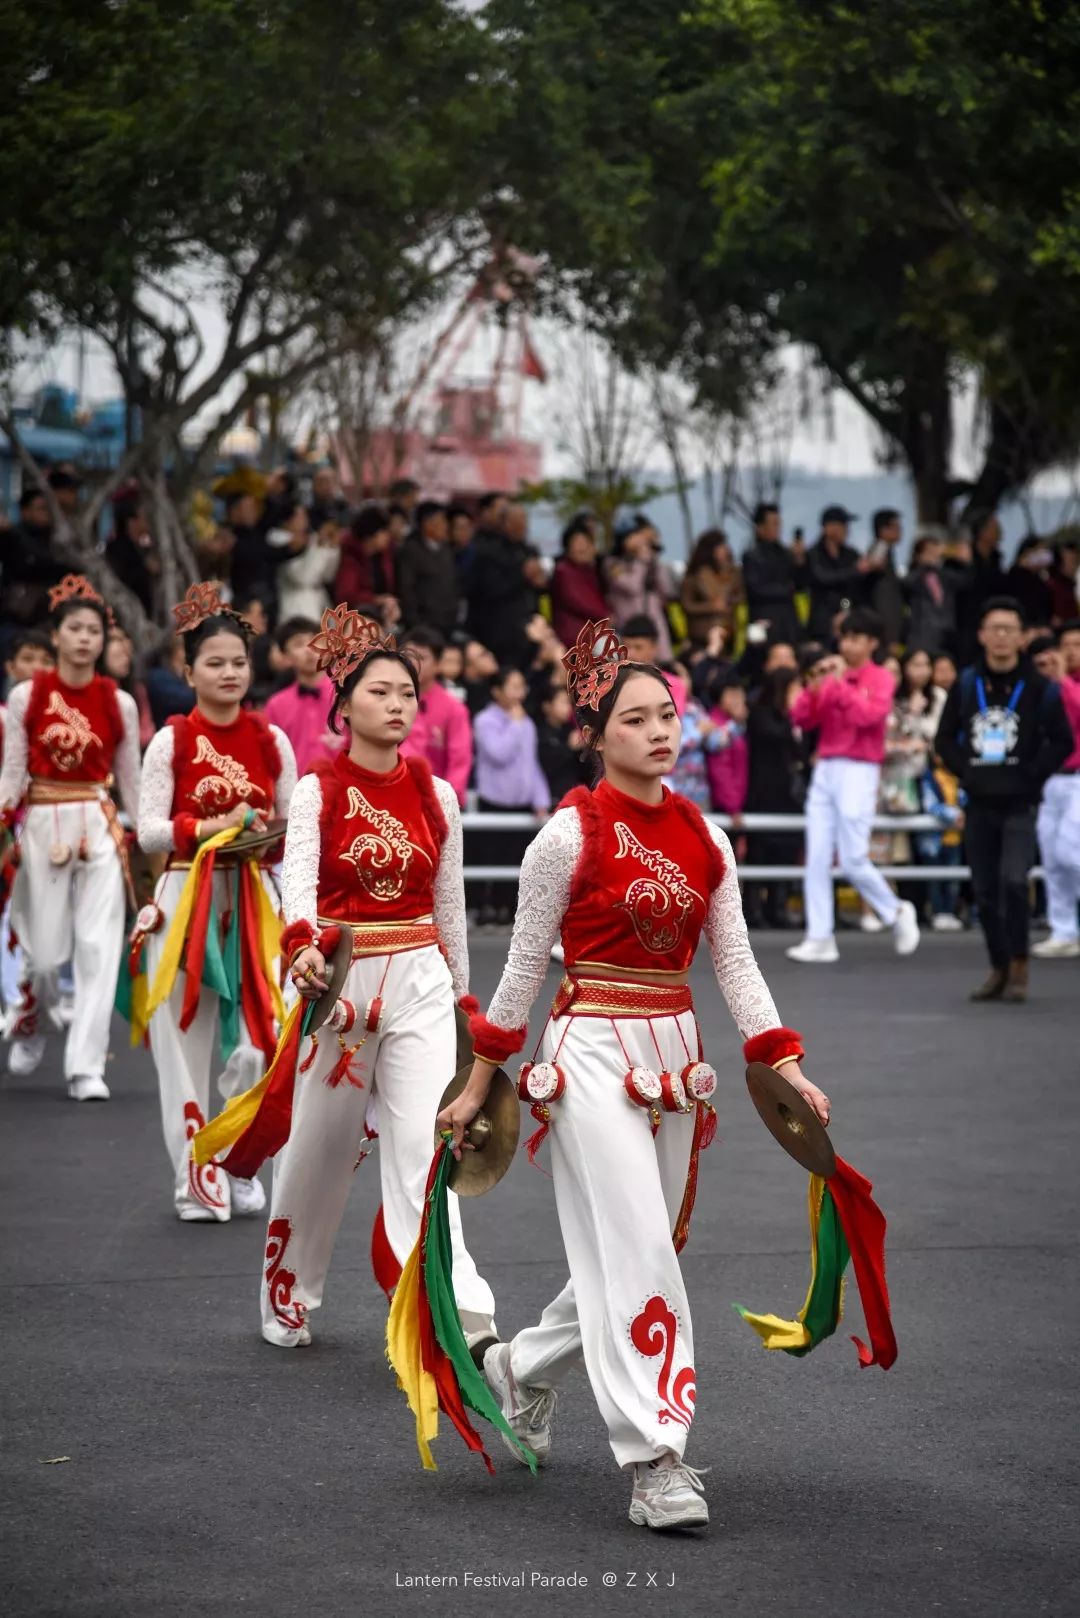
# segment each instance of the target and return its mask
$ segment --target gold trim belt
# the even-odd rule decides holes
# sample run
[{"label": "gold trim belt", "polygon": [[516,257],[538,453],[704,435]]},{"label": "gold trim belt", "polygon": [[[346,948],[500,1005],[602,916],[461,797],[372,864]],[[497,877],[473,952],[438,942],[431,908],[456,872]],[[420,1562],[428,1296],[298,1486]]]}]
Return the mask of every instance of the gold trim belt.
[{"label": "gold trim belt", "polygon": [[28,805],[51,804],[74,802],[99,801],[108,795],[106,782],[56,782],[43,778],[30,778],[27,794]]},{"label": "gold trim belt", "polygon": [[439,932],[431,917],[424,917],[409,921],[368,923],[319,916],[318,926],[348,925],[353,931],[353,959],[389,955],[411,951],[441,943]]},{"label": "gold trim belt", "polygon": [[651,1017],[676,1016],[693,1009],[692,991],[688,985],[664,986],[565,976],[553,1001],[551,1015],[554,1020],[566,1014],[600,1017]]}]

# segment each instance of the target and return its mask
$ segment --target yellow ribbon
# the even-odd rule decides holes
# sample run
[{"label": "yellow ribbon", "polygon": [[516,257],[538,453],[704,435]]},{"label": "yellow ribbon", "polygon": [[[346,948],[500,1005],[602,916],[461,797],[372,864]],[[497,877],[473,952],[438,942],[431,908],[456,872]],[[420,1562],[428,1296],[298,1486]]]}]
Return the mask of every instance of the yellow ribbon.
[{"label": "yellow ribbon", "polygon": [[826,1182],[821,1176],[810,1175],[808,1189],[811,1259],[811,1277],[805,1301],[795,1320],[787,1320],[772,1314],[757,1314],[741,1311],[742,1317],[761,1337],[767,1349],[793,1349],[809,1347],[811,1335],[803,1323],[813,1291],[817,1267],[817,1243],[821,1206]]},{"label": "yellow ribbon", "polygon": [[201,844],[196,853],[180,896],[179,901],[166,937],[162,956],[149,993],[146,1006],[146,1019],[148,1023],[157,1008],[167,1000],[172,991],[179,970],[189,923],[199,885],[202,870],[209,852],[227,846],[240,834],[240,827],[232,827],[219,832]]},{"label": "yellow ribbon", "polygon": [[274,908],[265,887],[257,860],[253,858],[248,864],[249,880],[254,890],[257,909],[257,928],[260,944],[260,957],[270,989],[275,1021],[281,1024],[285,1017],[285,1007],[274,964],[279,952],[281,925],[280,915]]},{"label": "yellow ribbon", "polygon": [[437,1470],[430,1446],[438,1433],[438,1399],[435,1378],[423,1366],[419,1327],[419,1288],[421,1284],[420,1242],[418,1240],[405,1264],[395,1291],[387,1326],[387,1356],[416,1419],[416,1439],[424,1469]]},{"label": "yellow ribbon", "polygon": [[192,1144],[192,1154],[196,1164],[206,1164],[219,1153],[229,1149],[252,1123],[257,1114],[264,1095],[272,1079],[295,1024],[305,1011],[307,1003],[299,999],[290,1012],[283,1025],[273,1060],[264,1076],[246,1092],[228,1100],[223,1111],[195,1134]]}]

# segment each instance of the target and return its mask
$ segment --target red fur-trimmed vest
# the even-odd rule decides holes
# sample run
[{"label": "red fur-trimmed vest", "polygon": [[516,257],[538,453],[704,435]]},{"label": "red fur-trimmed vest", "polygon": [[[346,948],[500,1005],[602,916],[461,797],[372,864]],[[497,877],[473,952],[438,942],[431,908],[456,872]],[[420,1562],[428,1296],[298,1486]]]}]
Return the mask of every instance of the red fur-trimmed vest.
[{"label": "red fur-trimmed vest", "polygon": [[273,813],[276,783],[282,767],[277,745],[266,721],[259,715],[242,710],[232,725],[215,725],[197,707],[189,715],[172,717],[174,790],[172,809],[175,850],[181,857],[193,853],[196,822],[226,814],[241,803],[268,815]]},{"label": "red fur-trimmed vest", "polygon": [[54,669],[35,673],[26,711],[29,775],[34,778],[64,782],[104,782],[110,777],[116,748],[123,739],[123,725],[115,682],[96,673],[87,685],[76,689],[65,684]]},{"label": "red fur-trimmed vest", "polygon": [[725,872],[722,857],[698,809],[686,799],[665,789],[661,805],[647,806],[602,781],[593,791],[578,787],[567,796],[561,807],[574,808],[580,817],[584,840],[561,930],[566,967],[586,970],[589,963],[656,972],[684,973],[692,963],[713,891]]},{"label": "red fur-trimmed vest", "polygon": [[344,754],[333,760],[321,761],[311,771],[319,777],[322,792],[320,866],[318,888],[318,915],[340,921],[405,921],[432,914],[435,877],[447,826],[435,792],[430,767],[423,759],[401,760],[395,769],[382,775],[359,767]]}]

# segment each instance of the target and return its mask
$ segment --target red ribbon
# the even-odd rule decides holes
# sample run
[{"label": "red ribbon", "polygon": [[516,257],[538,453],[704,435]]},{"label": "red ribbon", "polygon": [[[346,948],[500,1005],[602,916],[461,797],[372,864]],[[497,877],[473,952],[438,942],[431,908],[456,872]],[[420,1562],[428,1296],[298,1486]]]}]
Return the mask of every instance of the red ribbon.
[{"label": "red ribbon", "polygon": [[199,1006],[206,947],[207,932],[211,922],[213,883],[216,849],[210,849],[201,868],[200,880],[187,933],[187,944],[185,956],[185,987],[179,1024],[181,1031],[186,1031],[194,1020]]},{"label": "red ribbon", "polygon": [[289,1138],[298,1055],[303,1033],[304,1016],[300,1015],[293,1023],[269,1084],[253,1121],[233,1145],[221,1165],[228,1173],[241,1178],[252,1178],[264,1162],[278,1152]]},{"label": "red ribbon", "polygon": [[871,1344],[869,1349],[858,1337],[852,1336],[862,1368],[876,1363],[886,1370],[896,1361],[898,1349],[892,1324],[885,1272],[884,1246],[886,1230],[885,1216],[871,1197],[872,1184],[837,1155],[835,1174],[826,1182],[836,1206],[851,1255]]},{"label": "red ribbon", "polygon": [[259,897],[256,886],[262,881],[256,863],[248,860],[240,870],[241,998],[242,1011],[252,1043],[262,1051],[268,1063],[272,1060],[276,1045],[273,1008],[268,983],[264,974],[259,927]]},{"label": "red ribbon", "polygon": [[388,1299],[392,1299],[401,1275],[401,1266],[390,1244],[386,1233],[383,1207],[380,1203],[374,1220],[371,1241],[371,1260],[373,1272],[377,1283]]}]

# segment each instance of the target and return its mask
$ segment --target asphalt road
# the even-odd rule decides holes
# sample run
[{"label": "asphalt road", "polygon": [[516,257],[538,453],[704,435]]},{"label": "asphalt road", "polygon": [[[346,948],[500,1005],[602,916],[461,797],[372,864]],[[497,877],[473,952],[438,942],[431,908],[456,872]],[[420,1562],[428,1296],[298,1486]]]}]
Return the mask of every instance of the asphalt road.
[{"label": "asphalt road", "polygon": [[[3,1609],[9,1617],[170,1618],[174,1614],[319,1614],[660,1612],[749,1617],[779,1606],[805,1617],[1076,1613],[1077,1110],[1080,979],[1075,963],[1037,964],[1028,1007],[969,1006],[965,993],[984,968],[975,939],[930,937],[913,960],[896,961],[886,939],[846,938],[839,968],[794,968],[773,935],[758,950],[784,1019],[807,1035],[810,1072],[830,1090],[838,1149],[869,1177],[890,1221],[890,1282],[901,1357],[891,1372],[861,1371],[846,1334],[801,1361],[765,1352],[730,1303],[794,1313],[803,1299],[808,1268],[804,1175],[763,1132],[744,1092],[737,1039],[721,999],[701,968],[696,984],[707,1053],[721,1071],[720,1139],[706,1157],[685,1266],[694,1313],[699,1403],[687,1459],[709,1470],[710,1531],[692,1538],[655,1535],[627,1523],[628,1482],[614,1465],[583,1372],[564,1387],[552,1465],[535,1481],[496,1446],[494,1480],[448,1429],[437,1443],[438,1473],[420,1470],[408,1411],[383,1358],[384,1305],[368,1270],[367,1241],[378,1192],[374,1158],[359,1171],[311,1350],[286,1353],[263,1344],[256,1328],[262,1221],[184,1227],[173,1219],[152,1065],[117,1042],[109,1106],[69,1104],[57,1076],[58,1043],[33,1079],[0,1081],[3,1146]],[[532,1319],[565,1278],[549,1180],[519,1158],[506,1181],[465,1211],[472,1249],[495,1287],[504,1335]],[[474,987],[489,994],[505,944],[492,937],[474,943]],[[466,1577],[524,1579],[524,1586],[466,1583]],[[848,1304],[852,1330],[862,1326],[853,1288]]]}]

